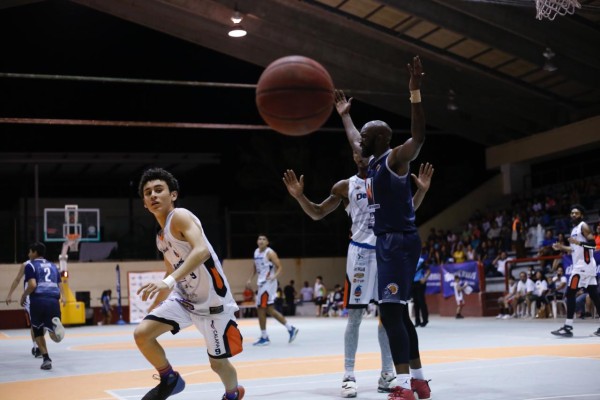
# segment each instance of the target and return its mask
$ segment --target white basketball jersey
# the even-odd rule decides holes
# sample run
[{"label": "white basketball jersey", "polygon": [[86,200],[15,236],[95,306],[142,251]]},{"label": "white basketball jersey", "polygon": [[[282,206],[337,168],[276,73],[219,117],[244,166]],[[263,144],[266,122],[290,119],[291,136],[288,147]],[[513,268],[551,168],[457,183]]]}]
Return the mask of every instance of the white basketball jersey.
[{"label": "white basketball jersey", "polygon": [[348,179],[348,195],[349,203],[345,210],[351,219],[352,223],[351,231],[353,241],[358,243],[367,244],[374,246],[376,243],[376,237],[369,226],[369,222],[372,217],[371,213],[368,209],[368,204],[365,180],[355,175]]},{"label": "white basketball jersey", "polygon": [[[593,249],[587,249],[582,246],[570,243],[570,245],[572,252],[571,254],[573,263],[573,273],[579,273],[585,275],[596,275],[596,263],[593,255],[594,251]],[[582,226],[585,222],[582,222],[572,229],[571,236],[579,242],[587,242],[587,238],[582,233]]]},{"label": "white basketball jersey", "polygon": [[[238,308],[233,296],[219,260],[203,231],[203,237],[210,253],[210,259],[199,265],[184,278],[178,281],[170,297],[180,298],[184,300],[181,304],[191,312],[200,315],[217,314],[223,311],[234,311]],[[171,219],[175,210],[168,215],[164,228],[157,236],[157,248],[162,252],[165,259],[176,269],[183,264],[192,247],[188,242],[177,239],[172,235],[170,227]],[[186,209],[178,208],[178,212],[186,212],[193,218],[195,223],[202,229],[200,220]]]},{"label": "white basketball jersey", "polygon": [[268,253],[272,251],[271,247],[267,247],[262,253],[258,247],[254,253],[254,263],[256,268],[257,278],[257,284],[261,285],[266,282],[267,278],[273,274],[273,263],[268,260]]}]

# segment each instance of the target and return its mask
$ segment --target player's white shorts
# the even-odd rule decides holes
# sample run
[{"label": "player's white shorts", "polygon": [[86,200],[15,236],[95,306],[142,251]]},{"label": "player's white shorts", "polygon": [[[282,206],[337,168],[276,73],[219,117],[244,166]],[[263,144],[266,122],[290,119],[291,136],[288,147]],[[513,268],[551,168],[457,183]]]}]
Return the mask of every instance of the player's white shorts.
[{"label": "player's white shorts", "polygon": [[[586,288],[590,285],[597,285],[597,280],[594,269],[594,275],[582,273],[582,271],[574,268],[571,275],[569,277],[568,285],[567,287],[575,289],[580,288]],[[578,281],[573,281],[576,279]]]},{"label": "player's white shorts", "polygon": [[348,249],[346,271],[346,280],[344,288],[344,302],[346,308],[366,308],[370,302],[377,302],[378,298],[377,291],[377,265],[375,248],[368,248],[358,243],[350,242]]},{"label": "player's white shorts", "polygon": [[257,293],[256,299],[256,303],[257,307],[265,308],[269,305],[271,305],[275,302],[277,287],[277,281],[274,279],[268,279],[262,283],[259,283]]},{"label": "player's white shorts", "polygon": [[242,336],[238,328],[234,312],[230,309],[226,309],[219,313],[211,314],[207,316],[202,316],[190,313],[183,304],[173,297],[169,297],[144,318],[172,325],[174,329],[170,331],[175,334],[180,330],[184,329],[194,324],[204,338],[209,356],[215,358],[228,358],[240,353],[243,349],[242,344]]}]

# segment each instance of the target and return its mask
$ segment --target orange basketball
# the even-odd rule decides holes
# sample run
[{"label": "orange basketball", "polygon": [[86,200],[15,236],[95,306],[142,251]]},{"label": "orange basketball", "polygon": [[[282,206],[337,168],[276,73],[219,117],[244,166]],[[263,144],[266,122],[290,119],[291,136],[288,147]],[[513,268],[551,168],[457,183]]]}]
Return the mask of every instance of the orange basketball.
[{"label": "orange basketball", "polygon": [[278,59],[269,64],[260,76],[256,90],[256,102],[259,113],[268,126],[280,133],[292,136],[302,136],[318,130],[328,119],[333,109],[334,103],[334,86],[330,74],[321,64],[314,60],[303,56],[293,55]]}]

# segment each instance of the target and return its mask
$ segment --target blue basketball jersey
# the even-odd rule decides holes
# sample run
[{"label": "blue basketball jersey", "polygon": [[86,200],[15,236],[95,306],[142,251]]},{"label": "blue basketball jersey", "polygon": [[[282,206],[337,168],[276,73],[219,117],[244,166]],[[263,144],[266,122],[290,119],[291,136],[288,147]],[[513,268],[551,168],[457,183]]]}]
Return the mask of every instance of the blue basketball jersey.
[{"label": "blue basketball jersey", "polygon": [[25,266],[25,280],[26,282],[33,278],[36,280],[37,286],[34,292],[30,294],[30,298],[46,297],[60,299],[60,291],[58,285],[60,281],[60,275],[57,266],[48,260],[41,258],[36,258],[36,259],[28,261]]},{"label": "blue basketball jersey", "polygon": [[412,232],[416,231],[415,216],[410,178],[410,173],[400,176],[390,170],[387,164],[387,159],[391,151],[391,149],[378,157],[370,160],[367,181],[367,196],[369,203],[369,207],[373,216],[371,222],[375,235],[394,232]]}]

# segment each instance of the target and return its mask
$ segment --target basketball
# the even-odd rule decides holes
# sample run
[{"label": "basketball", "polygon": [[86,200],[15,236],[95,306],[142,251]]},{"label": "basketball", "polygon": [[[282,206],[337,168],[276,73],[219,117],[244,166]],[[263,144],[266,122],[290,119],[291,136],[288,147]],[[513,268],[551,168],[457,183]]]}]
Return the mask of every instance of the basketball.
[{"label": "basketball", "polygon": [[263,119],[271,128],[280,133],[291,136],[302,136],[318,130],[328,119],[333,109],[334,103],[334,86],[330,74],[321,64],[314,60],[303,56],[293,55],[278,59],[269,64],[260,76],[256,90],[256,103],[259,113]]}]

